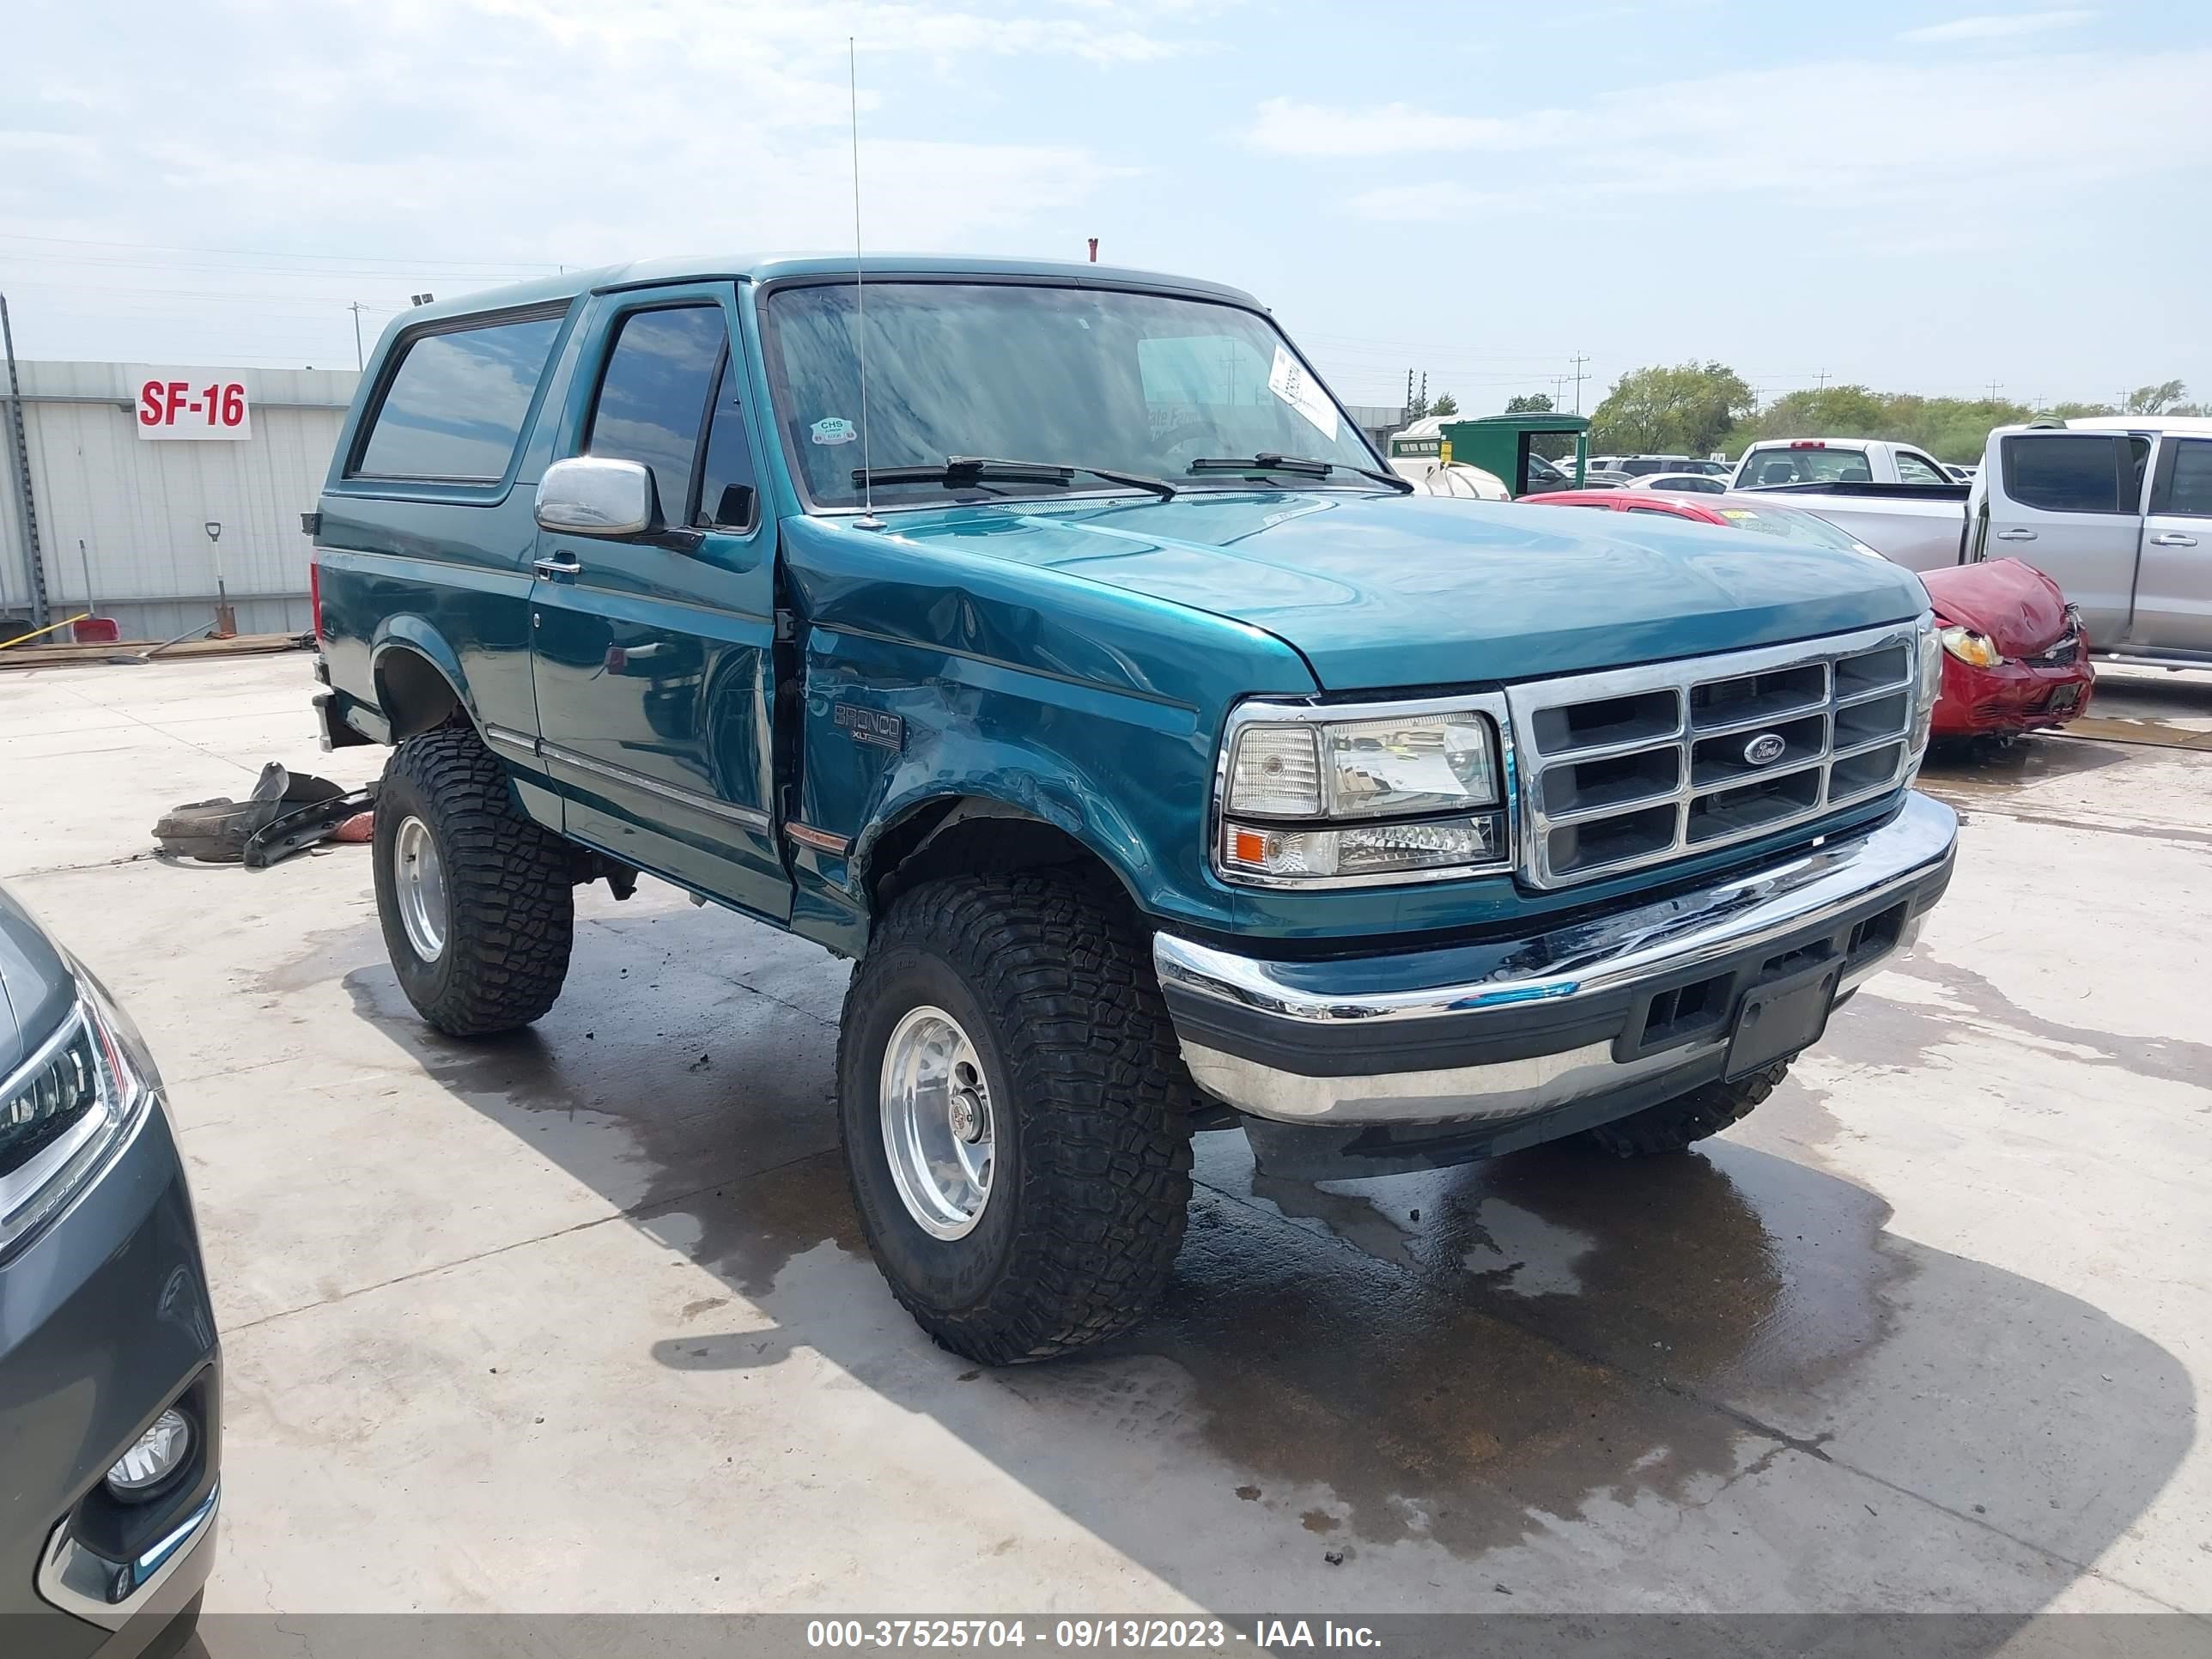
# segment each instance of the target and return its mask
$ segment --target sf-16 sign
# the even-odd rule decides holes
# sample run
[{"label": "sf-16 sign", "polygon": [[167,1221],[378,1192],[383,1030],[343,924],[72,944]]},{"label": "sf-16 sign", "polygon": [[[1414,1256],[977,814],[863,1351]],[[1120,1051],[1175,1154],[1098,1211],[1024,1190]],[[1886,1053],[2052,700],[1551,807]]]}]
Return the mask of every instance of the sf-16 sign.
[{"label": "sf-16 sign", "polygon": [[242,381],[179,370],[168,377],[144,379],[139,388],[135,422],[139,437],[149,439],[210,440],[244,440],[251,437],[251,414],[246,388]]}]

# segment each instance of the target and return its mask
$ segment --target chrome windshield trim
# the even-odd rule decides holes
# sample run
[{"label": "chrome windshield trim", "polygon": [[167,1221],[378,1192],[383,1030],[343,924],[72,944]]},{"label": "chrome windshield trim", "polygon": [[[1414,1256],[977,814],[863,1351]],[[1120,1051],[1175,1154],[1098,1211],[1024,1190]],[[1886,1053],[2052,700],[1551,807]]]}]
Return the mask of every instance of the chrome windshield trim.
[{"label": "chrome windshield trim", "polygon": [[1829,842],[1778,864],[1673,898],[1537,934],[1520,943],[1505,963],[1484,981],[1393,991],[1319,991],[1289,976],[1309,964],[1283,963],[1230,952],[1162,932],[1154,936],[1154,962],[1163,985],[1302,1023],[1319,1024],[1431,1019],[1532,1002],[1549,1003],[1595,995],[1700,964],[1821,921],[1915,883],[1942,866],[1953,856],[1958,818],[1948,805],[1911,793],[1896,816],[1877,828]]}]

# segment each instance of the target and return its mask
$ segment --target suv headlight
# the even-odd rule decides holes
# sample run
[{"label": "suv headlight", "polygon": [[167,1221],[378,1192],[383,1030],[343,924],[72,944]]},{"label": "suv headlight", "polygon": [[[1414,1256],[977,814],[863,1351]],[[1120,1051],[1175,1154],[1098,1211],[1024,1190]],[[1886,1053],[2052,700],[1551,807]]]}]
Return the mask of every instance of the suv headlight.
[{"label": "suv headlight", "polygon": [[94,985],[81,975],[77,1004],[58,1028],[0,1084],[0,1258],[3,1258],[59,1209],[94,1176],[138,1119],[151,1092],[150,1082],[133,1060],[123,1034],[128,1029]]},{"label": "suv headlight", "polygon": [[1234,711],[1224,741],[1218,782],[1217,866],[1225,878],[1264,885],[1370,884],[1490,872],[1507,867],[1510,853],[1504,809],[1503,710],[1455,702],[1328,708],[1251,702]]}]

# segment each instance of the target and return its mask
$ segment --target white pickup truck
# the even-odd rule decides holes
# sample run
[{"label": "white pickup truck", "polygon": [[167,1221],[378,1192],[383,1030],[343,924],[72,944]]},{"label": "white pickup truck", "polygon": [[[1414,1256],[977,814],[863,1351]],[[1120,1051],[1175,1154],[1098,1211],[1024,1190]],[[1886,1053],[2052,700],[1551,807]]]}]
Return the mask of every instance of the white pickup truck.
[{"label": "white pickup truck", "polygon": [[[1919,571],[1990,558],[2016,557],[2049,575],[2079,611],[2095,651],[2177,664],[2212,664],[2212,418],[2112,416],[1993,429],[1973,484],[1911,483],[1904,457],[1931,468],[1935,463],[1911,447],[1854,440],[1803,440],[1753,445],[1737,468],[1736,488],[1774,492],[1844,529],[1895,562]],[[1826,477],[1769,477],[1777,449],[1805,458]],[[1858,458],[1856,465],[1827,459],[1839,453]],[[1875,471],[1886,459],[1891,477]]]},{"label": "white pickup truck", "polygon": [[1968,486],[1957,483],[1940,464],[1917,447],[1883,441],[1856,439],[1797,439],[1762,441],[1749,447],[1737,464],[1730,488],[1788,490],[1792,504],[1816,513],[1897,563],[1918,571],[1960,562]]}]

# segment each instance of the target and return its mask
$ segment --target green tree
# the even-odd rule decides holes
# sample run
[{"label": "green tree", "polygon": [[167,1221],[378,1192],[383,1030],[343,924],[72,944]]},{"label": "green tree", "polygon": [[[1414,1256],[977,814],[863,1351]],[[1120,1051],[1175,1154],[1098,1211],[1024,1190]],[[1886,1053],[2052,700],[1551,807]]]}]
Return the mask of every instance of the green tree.
[{"label": "green tree", "polygon": [[1459,413],[1459,406],[1455,398],[1448,393],[1440,393],[1429,405],[1427,414],[1437,416],[1450,416]]},{"label": "green tree", "polygon": [[1591,447],[1610,453],[1669,453],[1702,455],[1719,446],[1756,405],[1753,390],[1735,370],[1716,362],[1644,368],[1622,375],[1592,415]]},{"label": "green tree", "polygon": [[2039,412],[2045,416],[2063,421],[2080,417],[2109,416],[2120,412],[2109,404],[2081,402],[2063,402],[2047,406]]},{"label": "green tree", "polygon": [[1778,398],[1754,420],[1736,430],[1730,443],[1736,453],[1756,441],[1804,437],[1866,438],[1911,443],[1948,462],[1970,463],[1980,459],[1989,429],[1996,425],[2024,422],[2033,416],[2027,406],[2002,400],[1926,398],[1909,393],[1881,393],[1859,386],[1801,389]]},{"label": "green tree", "polygon": [[2129,394],[2123,414],[2155,415],[2180,412],[2170,406],[2179,404],[2185,396],[2186,388],[2182,380],[2175,379],[2161,383],[2140,386]]},{"label": "green tree", "polygon": [[[1537,453],[1554,461],[1565,459],[1573,453],[1572,437],[1563,434],[1537,434],[1531,439],[1531,448]],[[1513,396],[1507,403],[1504,413],[1511,414],[1553,412],[1555,405],[1550,394],[1535,393]]]}]

